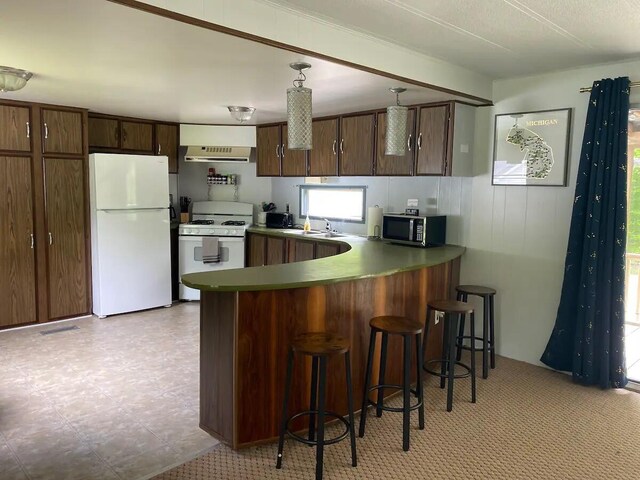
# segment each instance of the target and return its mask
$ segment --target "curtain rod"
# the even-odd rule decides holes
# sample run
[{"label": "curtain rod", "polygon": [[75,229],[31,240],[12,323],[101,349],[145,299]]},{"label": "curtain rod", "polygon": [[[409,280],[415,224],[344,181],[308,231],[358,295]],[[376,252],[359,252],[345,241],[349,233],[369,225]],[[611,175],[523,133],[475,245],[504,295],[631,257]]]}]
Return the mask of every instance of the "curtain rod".
[{"label": "curtain rod", "polygon": [[[578,91],[581,93],[591,92],[592,91],[592,87],[583,87]],[[640,86],[640,82],[638,81],[634,82],[630,82],[630,86],[631,88]]]}]

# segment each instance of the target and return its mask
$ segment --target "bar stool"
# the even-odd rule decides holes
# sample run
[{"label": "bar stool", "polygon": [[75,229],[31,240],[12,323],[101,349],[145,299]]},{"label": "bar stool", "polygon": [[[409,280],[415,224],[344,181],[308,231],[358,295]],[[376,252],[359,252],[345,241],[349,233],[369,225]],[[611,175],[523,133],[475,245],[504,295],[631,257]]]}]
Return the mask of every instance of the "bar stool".
[{"label": "bar stool", "polygon": [[[475,336],[474,319],[474,309],[468,304],[460,301],[446,300],[436,300],[428,302],[423,341],[423,349],[425,349],[429,331],[429,327],[432,311],[444,312],[444,328],[442,350],[442,358],[424,362],[423,368],[427,373],[440,377],[440,388],[444,388],[447,380],[447,411],[452,412],[452,406],[454,379],[471,377],[472,403],[476,403],[475,351],[475,344],[471,342],[471,362],[470,366],[456,360],[456,349],[457,339],[456,334],[458,318],[464,319],[466,313],[470,315],[471,336]],[[441,367],[439,372],[429,369],[428,366],[435,363],[439,363]],[[455,375],[455,364],[462,367],[467,371]]]},{"label": "bar stool", "polygon": [[488,361],[490,352],[491,369],[495,369],[495,347],[494,324],[494,298],[496,290],[488,287],[473,285],[461,285],[456,287],[457,293],[457,299],[467,303],[469,295],[480,296],[483,300],[483,332],[482,337],[475,337],[473,334],[469,336],[464,336],[465,324],[465,318],[463,317],[460,323],[459,328],[457,346],[457,360],[461,360],[461,349],[470,350],[470,347],[464,345],[464,339],[472,339],[482,341],[483,361],[483,378],[488,379]]},{"label": "bar stool", "polygon": [[[382,411],[403,412],[403,451],[409,451],[409,435],[410,411],[417,409],[419,413],[419,429],[424,430],[424,415],[423,392],[421,373],[422,345],[420,337],[423,329],[419,322],[404,317],[394,316],[379,316],[370,320],[370,326],[371,330],[360,421],[359,430],[359,436],[364,437],[368,405],[375,405],[377,418],[382,416]],[[388,334],[403,335],[403,385],[385,384],[385,374],[387,355]],[[376,336],[378,332],[382,333],[379,379],[378,385],[370,387],[372,364]],[[384,388],[403,389],[403,407],[398,407],[383,406]],[[416,390],[411,390],[410,385],[411,361],[411,336],[415,336],[417,368],[417,383]],[[375,390],[379,391],[376,403],[369,399],[369,393]],[[416,395],[417,401],[414,405],[410,405],[410,392]]]},{"label": "bar stool", "polygon": [[[288,354],[285,393],[281,421],[276,468],[281,469],[285,434],[289,434],[293,439],[306,444],[316,446],[316,479],[321,480],[323,473],[323,460],[324,446],[336,443],[350,435],[351,443],[352,466],[357,467],[352,390],[349,344],[346,339],[338,335],[330,333],[304,333],[294,338]],[[341,354],[345,355],[346,380],[349,415],[348,421],[335,412],[325,411],[326,366],[328,357]],[[294,353],[305,355],[312,357],[312,375],[310,409],[287,417],[289,396],[291,388]],[[342,434],[326,441],[324,435],[325,416],[336,418],[344,424],[346,428]],[[290,431],[288,424],[295,419],[304,415],[309,415],[309,425],[308,438],[304,438]],[[317,414],[317,433],[315,429],[315,418]]]}]

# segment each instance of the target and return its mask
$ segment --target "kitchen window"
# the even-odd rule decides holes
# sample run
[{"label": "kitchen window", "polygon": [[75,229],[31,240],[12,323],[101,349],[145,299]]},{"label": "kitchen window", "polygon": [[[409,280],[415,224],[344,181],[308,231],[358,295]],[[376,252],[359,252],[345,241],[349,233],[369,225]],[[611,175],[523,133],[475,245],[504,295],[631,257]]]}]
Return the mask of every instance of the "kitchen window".
[{"label": "kitchen window", "polygon": [[365,186],[354,186],[300,185],[300,213],[302,218],[308,216],[315,219],[325,219],[337,221],[344,221],[364,224],[366,188]]}]

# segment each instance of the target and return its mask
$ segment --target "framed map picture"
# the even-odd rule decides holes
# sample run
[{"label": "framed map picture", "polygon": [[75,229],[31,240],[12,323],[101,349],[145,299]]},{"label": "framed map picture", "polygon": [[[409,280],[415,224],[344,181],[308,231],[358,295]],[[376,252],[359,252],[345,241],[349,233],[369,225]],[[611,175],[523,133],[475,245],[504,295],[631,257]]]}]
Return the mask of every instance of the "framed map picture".
[{"label": "framed map picture", "polygon": [[492,179],[492,185],[555,186],[566,186],[571,116],[571,108],[553,110],[499,114],[495,116],[494,151]]}]

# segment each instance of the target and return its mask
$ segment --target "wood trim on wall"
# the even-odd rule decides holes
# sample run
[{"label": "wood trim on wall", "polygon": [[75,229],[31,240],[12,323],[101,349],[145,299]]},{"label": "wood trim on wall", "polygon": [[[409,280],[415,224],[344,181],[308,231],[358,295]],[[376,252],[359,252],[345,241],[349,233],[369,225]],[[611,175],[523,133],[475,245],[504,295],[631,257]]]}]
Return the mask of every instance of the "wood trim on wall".
[{"label": "wood trim on wall", "polygon": [[125,6],[202,28],[233,36],[280,49],[313,57],[351,68],[392,79],[398,81],[465,98],[472,101],[479,102],[474,106],[490,106],[494,104],[491,100],[431,84],[377,69],[299,47],[228,27],[185,15],[135,0],[109,0],[107,1]]}]

